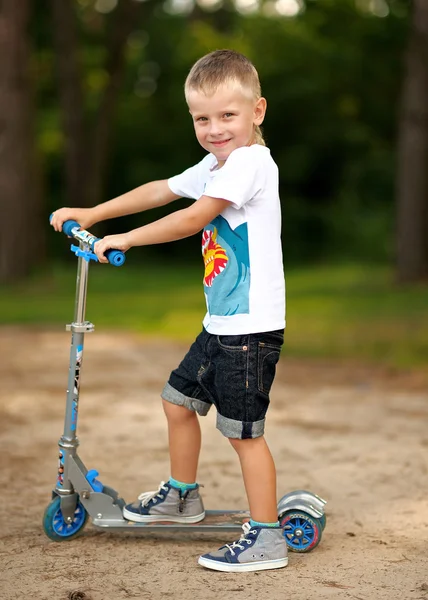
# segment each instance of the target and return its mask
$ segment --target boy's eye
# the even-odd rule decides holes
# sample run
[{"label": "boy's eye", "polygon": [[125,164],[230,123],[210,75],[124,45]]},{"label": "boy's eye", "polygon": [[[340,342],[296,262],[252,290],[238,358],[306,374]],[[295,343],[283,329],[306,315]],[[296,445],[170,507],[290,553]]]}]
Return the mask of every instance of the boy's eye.
[{"label": "boy's eye", "polygon": [[234,116],[234,114],[229,112],[227,113],[226,114],[225,112],[224,117],[229,118],[233,116]]},{"label": "boy's eye", "polygon": [[199,117],[195,120],[198,122],[203,122],[207,121],[207,118],[202,116],[200,117]]}]

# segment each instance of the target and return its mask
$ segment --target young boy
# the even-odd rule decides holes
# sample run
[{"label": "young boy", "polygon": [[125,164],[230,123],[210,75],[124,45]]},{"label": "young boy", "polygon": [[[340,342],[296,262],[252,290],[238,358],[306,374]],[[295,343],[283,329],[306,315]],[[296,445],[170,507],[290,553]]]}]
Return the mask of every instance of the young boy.
[{"label": "young boy", "polygon": [[208,153],[201,162],[169,180],[151,182],[115,199],[89,209],[62,208],[54,213],[51,224],[58,231],[65,220],[74,219],[85,229],[99,221],[138,212],[169,203],[181,197],[196,199],[190,207],[174,212],[159,220],[124,234],[106,237],[94,246],[100,262],[106,262],[105,251],[111,248],[127,251],[130,247],[174,241],[202,231],[202,252],[205,264],[204,285],[207,307],[202,330],[179,366],[172,373],[162,393],[163,405],[168,424],[171,478],[154,492],[143,493],[136,502],[125,507],[124,518],[139,522],[168,521],[194,523],[204,519],[205,513],[196,478],[201,441],[198,415],[205,416],[213,404],[217,410],[217,427],[228,439],[238,454],[249,504],[251,520],[243,525],[243,534],[239,540],[199,558],[199,564],[214,570],[239,572],[279,568],[287,565],[287,547],[278,520],[276,502],[276,474],[274,462],[263,435],[269,395],[281,349],[285,324],[285,290],[280,233],[281,219],[277,167],[264,143],[260,128],[265,116],[266,100],[262,97],[257,70],[245,56],[230,50],[220,50],[202,57],[192,68],[185,82],[185,94],[198,141]]}]

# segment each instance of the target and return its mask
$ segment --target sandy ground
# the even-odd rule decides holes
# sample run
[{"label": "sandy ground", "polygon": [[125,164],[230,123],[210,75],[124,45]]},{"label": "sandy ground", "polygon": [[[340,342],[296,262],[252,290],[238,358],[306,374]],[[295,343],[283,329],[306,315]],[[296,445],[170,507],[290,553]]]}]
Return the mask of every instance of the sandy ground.
[{"label": "sandy ground", "polygon": [[[279,496],[298,488],[310,489],[327,499],[328,522],[320,545],[310,554],[290,554],[289,568],[259,573],[227,574],[208,571],[196,565],[198,555],[232,540],[218,534],[161,536],[103,532],[88,524],[82,536],[69,542],[54,543],[45,536],[40,522],[56,478],[58,437],[62,434],[69,351],[69,334],[7,328],[0,330],[0,486],[0,599],[74,600],[163,599],[289,598],[299,600],[340,598],[416,600],[428,598],[428,395],[425,375],[393,373],[362,367],[282,360],[273,392],[266,435],[277,463]],[[151,343],[126,334],[107,335],[98,332],[87,336],[82,373],[79,428],[80,455],[87,467],[99,470],[102,481],[117,489],[128,502],[142,491],[154,489],[169,473],[165,425],[158,395],[169,372],[183,355],[183,345]],[[247,508],[236,455],[215,427],[214,413],[202,420],[204,438],[199,479],[205,486],[203,493],[207,508]]]}]

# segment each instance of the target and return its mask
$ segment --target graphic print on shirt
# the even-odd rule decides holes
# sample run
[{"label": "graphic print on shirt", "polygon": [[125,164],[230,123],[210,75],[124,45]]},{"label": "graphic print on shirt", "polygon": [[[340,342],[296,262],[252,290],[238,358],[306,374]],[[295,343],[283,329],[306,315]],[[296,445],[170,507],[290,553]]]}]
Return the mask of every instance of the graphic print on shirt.
[{"label": "graphic print on shirt", "polygon": [[249,313],[250,266],[249,261],[248,236],[247,223],[243,223],[233,230],[225,218],[220,215],[205,227],[202,238],[202,252],[205,266],[204,283],[204,288],[207,300],[209,315],[225,316]]},{"label": "graphic print on shirt", "polygon": [[224,269],[228,261],[228,258],[223,248],[216,242],[218,233],[217,229],[214,227],[213,231],[205,229],[203,233],[202,244],[202,249],[204,260],[205,269],[204,278],[204,283],[206,287],[211,287],[216,276],[220,274]]}]

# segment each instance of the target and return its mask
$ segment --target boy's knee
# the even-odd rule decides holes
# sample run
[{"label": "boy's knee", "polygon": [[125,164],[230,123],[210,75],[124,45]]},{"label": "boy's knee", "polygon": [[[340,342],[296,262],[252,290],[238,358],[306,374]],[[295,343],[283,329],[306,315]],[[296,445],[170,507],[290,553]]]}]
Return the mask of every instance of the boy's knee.
[{"label": "boy's knee", "polygon": [[237,453],[240,447],[239,443],[243,441],[242,440],[234,438],[228,438],[229,442]]},{"label": "boy's knee", "polygon": [[186,407],[174,404],[163,399],[162,402],[164,411],[168,420],[168,421],[177,423],[190,420],[196,418],[196,413]]},{"label": "boy's knee", "polygon": [[253,441],[254,443],[254,439],[248,438],[250,439],[229,438],[228,438],[233,448],[238,452],[242,449],[248,447]]},{"label": "boy's knee", "polygon": [[235,438],[228,438],[231,444],[235,451],[239,454],[246,451],[257,447],[264,443],[264,436],[260,436],[256,438],[247,438],[243,439]]}]

